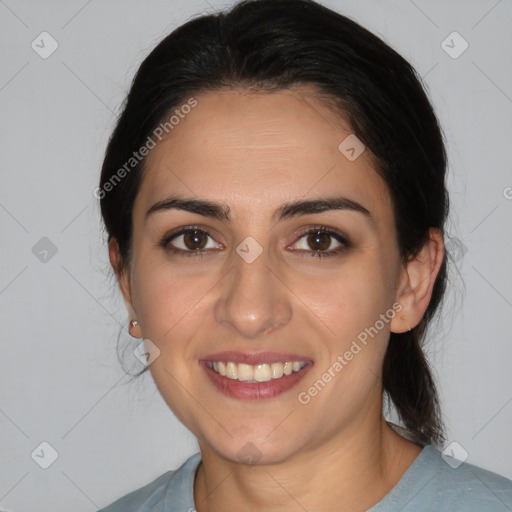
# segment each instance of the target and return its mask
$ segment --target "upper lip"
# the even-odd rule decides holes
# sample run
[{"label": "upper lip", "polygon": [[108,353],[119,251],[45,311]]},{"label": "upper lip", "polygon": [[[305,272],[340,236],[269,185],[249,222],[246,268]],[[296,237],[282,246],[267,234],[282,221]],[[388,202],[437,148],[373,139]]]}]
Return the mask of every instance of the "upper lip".
[{"label": "upper lip", "polygon": [[312,360],[307,357],[289,353],[263,352],[256,353],[229,351],[224,351],[208,355],[201,359],[202,361],[221,362],[219,361],[226,362],[243,363],[253,365],[266,363],[285,362],[303,361],[308,362]]}]

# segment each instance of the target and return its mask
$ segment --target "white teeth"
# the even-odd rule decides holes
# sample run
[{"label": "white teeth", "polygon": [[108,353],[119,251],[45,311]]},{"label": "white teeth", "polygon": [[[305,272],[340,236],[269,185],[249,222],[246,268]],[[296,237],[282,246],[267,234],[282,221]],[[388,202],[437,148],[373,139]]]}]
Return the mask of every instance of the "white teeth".
[{"label": "white teeth", "polygon": [[236,364],[232,362],[228,362],[226,366],[226,377],[230,378],[235,380],[238,379],[237,365]]},{"label": "white teeth", "polygon": [[299,371],[301,367],[301,363],[297,361],[294,361],[292,364],[292,368],[293,372],[295,372]]},{"label": "white teeth", "polygon": [[245,364],[241,363],[239,364],[238,365],[238,380],[243,381],[250,381],[254,379],[254,370],[252,366]]},{"label": "white teeth", "polygon": [[254,374],[254,379],[258,382],[263,382],[270,381],[272,378],[271,372],[269,364],[260,364],[255,367]]},{"label": "white teeth", "polygon": [[282,377],[284,373],[283,366],[283,364],[278,362],[279,363],[272,363],[271,366],[272,378],[275,379]]},{"label": "white teeth", "polygon": [[227,362],[215,361],[217,362],[208,362],[208,366],[221,375],[231,379],[246,382],[266,382],[274,379],[278,379],[284,376],[290,375],[301,370],[307,363],[303,361],[264,363],[253,365],[242,363],[237,364],[229,361]]}]

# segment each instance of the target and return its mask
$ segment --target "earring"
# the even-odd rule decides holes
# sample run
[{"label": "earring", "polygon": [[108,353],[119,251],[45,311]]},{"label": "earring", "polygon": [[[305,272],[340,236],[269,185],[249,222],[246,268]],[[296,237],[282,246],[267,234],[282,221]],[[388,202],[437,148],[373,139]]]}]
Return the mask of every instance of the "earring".
[{"label": "earring", "polygon": [[134,320],[131,320],[129,324],[129,330],[128,328],[129,333],[132,337],[137,338],[137,336],[134,336],[131,331],[132,331],[132,328],[136,328],[134,327],[138,326],[138,321]]},{"label": "earring", "polygon": [[[400,315],[400,318],[405,321],[406,319],[406,317],[402,315]],[[409,326],[408,330],[406,331],[408,332],[412,330],[413,329]]]}]

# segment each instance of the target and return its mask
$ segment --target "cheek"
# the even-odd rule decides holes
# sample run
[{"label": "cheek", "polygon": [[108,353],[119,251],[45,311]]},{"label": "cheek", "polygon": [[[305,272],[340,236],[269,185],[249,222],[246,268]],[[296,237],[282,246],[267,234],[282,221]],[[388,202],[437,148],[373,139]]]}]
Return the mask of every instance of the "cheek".
[{"label": "cheek", "polygon": [[177,350],[183,346],[192,333],[198,321],[198,315],[203,311],[208,298],[208,292],[214,284],[213,275],[186,275],[167,264],[145,264],[141,262],[139,268],[135,270],[133,280],[135,304],[140,317],[144,337],[151,339],[161,348],[167,350]]},{"label": "cheek", "polygon": [[[347,417],[355,413],[358,406],[373,395],[388,344],[391,318],[395,315],[392,307],[394,300],[386,273],[371,256],[365,264],[347,265],[346,269],[331,273],[329,279],[321,279],[322,286],[315,285],[314,279],[308,282],[302,281],[302,287],[296,294],[308,298],[303,301],[314,314],[308,314],[325,334],[321,340],[323,347],[316,370],[304,384],[301,391],[314,393],[317,410],[330,410],[328,421],[335,427],[340,415]],[[332,413],[332,402],[339,405],[338,413]],[[326,384],[327,393],[319,392],[323,387],[319,380]],[[296,286],[300,286],[298,280]]]},{"label": "cheek", "polygon": [[155,384],[165,401],[180,421],[191,427],[195,424],[197,415],[201,414],[200,406],[196,409],[187,391],[191,388],[191,372],[195,368],[197,356],[193,342],[201,325],[201,319],[207,318],[205,308],[208,308],[208,291],[213,287],[212,276],[186,276],[167,265],[141,264],[134,273],[133,283],[137,309],[143,330],[143,338],[152,340],[161,352],[149,367]]},{"label": "cheek", "polygon": [[393,302],[392,288],[386,275],[374,258],[367,258],[366,262],[362,260],[355,264],[341,265],[338,270],[333,270],[325,279],[319,276],[306,279],[302,276],[296,276],[295,281],[292,287],[307,306],[327,329],[325,333],[330,333],[330,337],[336,339],[341,348],[353,339],[366,328],[373,326],[379,319],[381,314],[385,314]]}]

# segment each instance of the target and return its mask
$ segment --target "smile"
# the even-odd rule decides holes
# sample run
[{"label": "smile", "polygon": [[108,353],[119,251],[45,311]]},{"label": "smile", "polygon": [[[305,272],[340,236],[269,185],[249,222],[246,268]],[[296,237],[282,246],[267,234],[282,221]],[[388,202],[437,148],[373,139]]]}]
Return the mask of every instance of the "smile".
[{"label": "smile", "polygon": [[214,389],[231,398],[246,400],[257,400],[271,398],[290,390],[299,383],[310,369],[315,365],[311,359],[290,354],[264,353],[245,353],[229,351],[210,355],[198,361],[205,372]]},{"label": "smile", "polygon": [[307,361],[295,361],[264,363],[253,365],[242,363],[237,363],[230,361],[225,362],[207,361],[206,365],[220,375],[228,378],[234,380],[251,383],[267,382],[273,380],[280,379],[293,373],[298,372],[307,365]]}]

